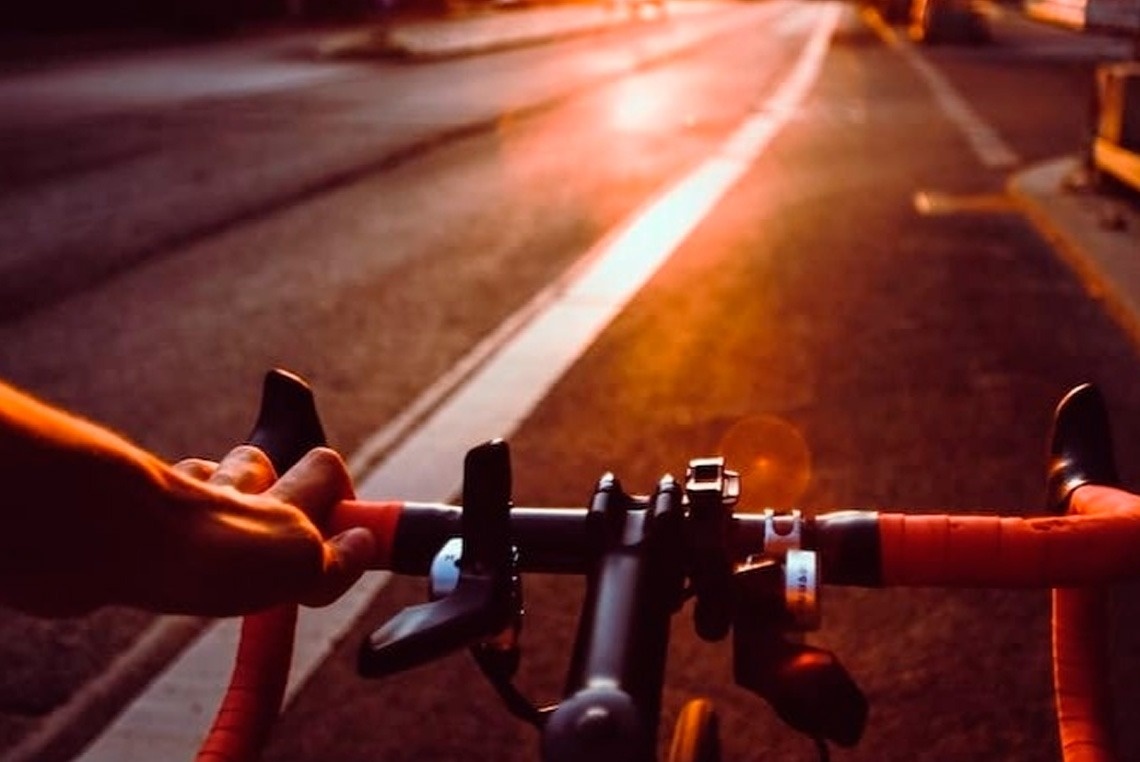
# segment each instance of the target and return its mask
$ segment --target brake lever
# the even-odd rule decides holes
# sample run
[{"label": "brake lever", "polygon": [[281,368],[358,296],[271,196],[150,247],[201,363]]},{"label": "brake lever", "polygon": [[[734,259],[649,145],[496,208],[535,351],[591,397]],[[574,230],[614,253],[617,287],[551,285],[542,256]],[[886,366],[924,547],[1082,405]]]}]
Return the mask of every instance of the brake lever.
[{"label": "brake lever", "polygon": [[1079,487],[1088,484],[1119,487],[1120,481],[1114,458],[1107,406],[1101,393],[1096,386],[1086,383],[1072,389],[1057,406],[1052,424],[1047,472],[1047,504],[1050,510],[1059,515],[1067,512],[1072,493]]},{"label": "brake lever", "polygon": [[784,601],[782,572],[776,563],[764,563],[734,574],[736,607],[733,625],[733,670],[736,683],[765,699],[786,724],[814,739],[826,739],[845,747],[854,746],[862,736],[868,716],[868,702],[853,678],[830,651],[787,639],[784,631],[793,625]]},{"label": "brake lever", "polygon": [[299,376],[280,369],[271,369],[265,376],[260,409],[252,431],[246,441],[266,453],[279,476],[297,462],[310,450],[328,444],[320,421],[311,389]]},{"label": "brake lever", "polygon": [[513,587],[515,575],[510,534],[511,478],[509,448],[503,440],[495,440],[475,447],[465,456],[461,522],[463,549],[459,564],[459,576],[454,591],[439,600],[406,608],[365,639],[358,654],[358,673],[365,677],[381,677],[420,665],[498,634],[510,625],[517,613]]}]

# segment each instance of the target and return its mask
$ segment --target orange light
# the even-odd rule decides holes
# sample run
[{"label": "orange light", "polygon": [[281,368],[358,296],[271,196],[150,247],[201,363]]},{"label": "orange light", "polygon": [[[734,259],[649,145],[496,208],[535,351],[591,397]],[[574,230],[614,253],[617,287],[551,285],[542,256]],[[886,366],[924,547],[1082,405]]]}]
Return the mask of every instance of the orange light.
[{"label": "orange light", "polygon": [[721,439],[719,451],[726,459],[727,467],[740,471],[742,486],[742,508],[760,510],[769,507],[794,507],[809,486],[811,475],[811,453],[806,440],[795,426],[786,420],[774,415],[748,416],[734,424]]}]

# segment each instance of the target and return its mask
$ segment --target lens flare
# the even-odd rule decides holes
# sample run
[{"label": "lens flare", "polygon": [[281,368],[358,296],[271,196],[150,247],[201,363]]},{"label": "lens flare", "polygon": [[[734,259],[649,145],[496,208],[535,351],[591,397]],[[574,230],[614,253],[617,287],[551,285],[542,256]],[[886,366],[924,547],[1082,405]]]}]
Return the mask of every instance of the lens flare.
[{"label": "lens flare", "polygon": [[742,483],[742,501],[736,510],[760,510],[770,507],[794,507],[806,491],[811,479],[811,454],[806,440],[793,424],[775,415],[757,415],[745,418],[734,424],[721,439],[719,451],[725,458],[729,468],[739,471]]}]

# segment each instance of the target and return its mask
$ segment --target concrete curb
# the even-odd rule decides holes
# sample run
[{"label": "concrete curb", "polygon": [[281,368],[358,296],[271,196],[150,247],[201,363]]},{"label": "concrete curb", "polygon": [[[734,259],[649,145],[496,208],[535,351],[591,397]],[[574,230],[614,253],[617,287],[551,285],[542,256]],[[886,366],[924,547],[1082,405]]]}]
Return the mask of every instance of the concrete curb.
[{"label": "concrete curb", "polygon": [[319,57],[340,59],[394,58],[416,61],[441,60],[546,44],[554,41],[601,33],[636,20],[613,13],[577,13],[577,18],[552,16],[526,20],[514,17],[528,11],[513,11],[461,19],[426,22],[397,23],[335,36],[321,43],[317,51]]},{"label": "concrete curb", "polygon": [[[392,58],[419,62],[434,61],[497,52],[599,34],[621,27],[667,20],[673,17],[663,0],[626,0],[633,3],[626,8],[588,7],[576,6],[527,10],[502,10],[434,20],[392,22],[329,37],[318,46],[317,55],[322,58],[345,59]],[[684,4],[682,14],[701,10]],[[654,6],[645,13],[642,6]]]},{"label": "concrete curb", "polygon": [[1127,331],[1133,342],[1140,346],[1140,204],[1097,192],[1088,186],[1081,160],[1073,155],[1042,163],[1014,174],[1007,183],[1010,194],[1029,219],[1077,275],[1092,298],[1102,301],[1113,318]]}]

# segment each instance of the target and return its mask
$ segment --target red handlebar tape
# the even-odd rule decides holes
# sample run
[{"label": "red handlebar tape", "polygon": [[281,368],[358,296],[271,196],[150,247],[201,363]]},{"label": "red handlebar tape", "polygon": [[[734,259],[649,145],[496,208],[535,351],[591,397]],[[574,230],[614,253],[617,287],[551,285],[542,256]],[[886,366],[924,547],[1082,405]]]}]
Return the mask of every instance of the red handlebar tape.
[{"label": "red handlebar tape", "polygon": [[287,603],[243,619],[240,642],[230,683],[211,729],[196,758],[197,762],[245,762],[258,759],[281,706],[291,661],[297,610],[295,605]]},{"label": "red handlebar tape", "polygon": [[879,520],[883,584],[888,585],[967,587],[1051,587],[1095,584],[1140,575],[1140,498],[1111,488],[1089,485],[1079,489],[1074,500],[1090,506],[1095,515],[1018,518],[979,516],[881,514]]},{"label": "red handlebar tape", "polygon": [[353,527],[365,527],[371,531],[376,544],[376,554],[369,568],[374,569],[390,569],[398,521],[404,506],[404,502],[392,501],[377,502],[350,500],[339,503],[334,509],[327,523],[327,536],[333,536]]},{"label": "red handlebar tape", "polygon": [[1108,590],[1103,587],[1061,588],[1052,591],[1052,609],[1054,696],[1062,756],[1065,762],[1112,762],[1115,758],[1111,729],[1113,715],[1109,675],[1110,671],[1108,648]]},{"label": "red handlebar tape", "polygon": [[1069,516],[1026,519],[970,516],[921,516],[890,514],[879,516],[884,584],[947,586],[1035,587],[1053,585],[1053,647],[1054,689],[1061,747],[1065,762],[1111,762],[1115,757],[1110,729],[1112,716],[1108,648],[1107,586],[1111,581],[1140,576],[1140,497],[1111,487],[1085,485],[1073,492]]},{"label": "red handlebar tape", "polygon": [[[289,603],[244,618],[238,650],[230,683],[209,733],[197,755],[197,762],[252,762],[258,759],[281,707],[291,663],[297,612],[297,607]],[[344,501],[335,508],[326,528],[326,536],[332,536],[352,527],[364,526],[372,531],[376,546],[376,555],[368,566],[377,570],[390,567],[397,523],[404,503]]]},{"label": "red handlebar tape", "polygon": [[[1110,762],[1115,758],[1112,734],[1110,730],[1113,713],[1110,682],[1108,592],[1104,583],[1097,587],[1059,589],[1053,590],[1053,647],[1054,689],[1062,753],[1066,762]],[[1086,516],[1115,517],[1134,520],[1140,513],[1140,498],[1120,490],[1087,484],[1074,491],[1070,503],[1070,513]]]}]

